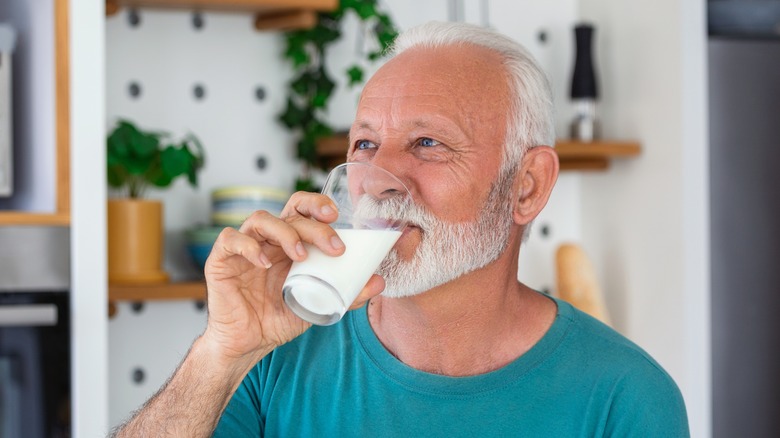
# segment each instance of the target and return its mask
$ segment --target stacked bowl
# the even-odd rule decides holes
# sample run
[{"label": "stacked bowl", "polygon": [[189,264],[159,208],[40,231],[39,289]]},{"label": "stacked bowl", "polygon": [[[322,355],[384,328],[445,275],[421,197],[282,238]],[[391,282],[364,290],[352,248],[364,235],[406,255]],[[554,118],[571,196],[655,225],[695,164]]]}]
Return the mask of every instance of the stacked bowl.
[{"label": "stacked bowl", "polygon": [[286,191],[274,188],[258,186],[233,186],[214,190],[211,196],[212,203],[211,208],[211,220],[213,225],[224,227],[238,227],[254,212],[258,210],[265,210],[279,217],[290,195]]},{"label": "stacked bowl", "polygon": [[207,258],[217,237],[225,227],[239,228],[246,218],[258,210],[265,210],[275,215],[279,216],[290,195],[287,191],[276,188],[260,186],[231,186],[215,189],[211,194],[211,225],[195,227],[186,232],[187,249],[194,262],[202,272]]}]

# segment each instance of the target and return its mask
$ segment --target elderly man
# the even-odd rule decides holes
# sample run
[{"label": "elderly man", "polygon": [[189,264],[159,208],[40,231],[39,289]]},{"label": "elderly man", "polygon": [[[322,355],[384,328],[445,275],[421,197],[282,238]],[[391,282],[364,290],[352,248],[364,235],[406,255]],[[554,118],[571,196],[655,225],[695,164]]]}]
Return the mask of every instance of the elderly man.
[{"label": "elderly man", "polygon": [[520,45],[494,32],[464,24],[429,23],[401,34],[392,57],[365,86],[350,134],[348,161],[370,162],[397,175],[411,191],[414,207],[403,213],[412,223],[360,295],[351,312],[333,327],[311,327],[284,306],[280,289],[292,262],[306,259],[305,242],[333,256],[343,253],[344,245],[329,225],[338,215],[330,199],[318,194],[296,193],[279,219],[261,211],[255,214],[237,231],[227,228],[218,238],[206,267],[209,323],[169,382],[118,433],[123,436],[155,436],[167,433],[182,436],[459,436],[688,436],[688,427],[683,399],[671,378],[639,347],[562,301],[546,297],[517,281],[517,259],[525,232],[546,203],[559,172],[554,140],[551,97],[544,74]]}]

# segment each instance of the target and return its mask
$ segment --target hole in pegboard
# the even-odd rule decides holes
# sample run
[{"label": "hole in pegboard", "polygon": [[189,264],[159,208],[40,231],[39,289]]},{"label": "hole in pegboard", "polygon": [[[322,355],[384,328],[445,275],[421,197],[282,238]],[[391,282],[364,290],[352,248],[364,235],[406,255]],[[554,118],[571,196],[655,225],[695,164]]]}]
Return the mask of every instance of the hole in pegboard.
[{"label": "hole in pegboard", "polygon": [[205,99],[206,92],[205,87],[201,84],[195,84],[193,87],[193,96],[194,96],[196,100],[201,100]]},{"label": "hole in pegboard", "polygon": [[128,11],[127,20],[128,18],[128,23],[131,27],[135,28],[140,26],[141,22],[141,18],[140,14],[137,9],[132,8]]},{"label": "hole in pegboard", "polygon": [[549,225],[547,224],[543,224],[540,228],[540,233],[543,238],[547,238],[550,237],[551,233],[551,229]]},{"label": "hole in pegboard", "polygon": [[261,86],[257,86],[255,89],[255,97],[257,101],[264,101],[266,97],[266,93],[265,88]]},{"label": "hole in pegboard", "polygon": [[205,25],[205,21],[202,13],[198,11],[192,13],[192,25],[194,29],[199,30],[203,29]]},{"label": "hole in pegboard", "polygon": [[258,170],[264,170],[266,169],[268,164],[267,161],[266,157],[261,155],[262,156],[258,156],[255,163]]},{"label": "hole in pegboard", "polygon": [[144,302],[139,301],[131,303],[131,307],[132,311],[137,314],[143,312],[145,306]]},{"label": "hole in pegboard", "polygon": [[202,300],[196,300],[194,304],[197,311],[202,312],[206,309],[206,301]]},{"label": "hole in pegboard", "polygon": [[142,92],[142,89],[140,83],[133,81],[128,86],[128,93],[130,97],[135,99],[139,98]]},{"label": "hole in pegboard", "polygon": [[538,31],[537,35],[537,39],[539,43],[543,45],[547,43],[548,39],[548,35],[546,30],[542,29]]},{"label": "hole in pegboard", "polygon": [[145,371],[140,367],[136,367],[132,372],[132,377],[131,375],[132,380],[135,384],[140,385],[145,381]]}]

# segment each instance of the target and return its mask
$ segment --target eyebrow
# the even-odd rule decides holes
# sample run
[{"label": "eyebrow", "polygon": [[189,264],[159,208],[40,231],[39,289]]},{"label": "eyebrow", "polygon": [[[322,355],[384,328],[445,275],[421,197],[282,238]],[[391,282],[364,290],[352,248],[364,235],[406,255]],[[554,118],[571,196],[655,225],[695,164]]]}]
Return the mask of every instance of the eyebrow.
[{"label": "eyebrow", "polygon": [[[434,127],[443,134],[451,138],[465,135],[463,128],[455,121],[446,117],[439,117],[439,115],[432,114],[427,118],[418,118],[410,121],[410,125],[414,128],[421,128],[426,129]],[[351,134],[353,130],[359,130],[364,129],[376,134],[378,131],[370,121],[364,119],[354,121],[348,136],[350,143],[350,148],[354,140]],[[436,123],[437,119],[441,119],[443,123]]]},{"label": "eyebrow", "polygon": [[365,129],[374,130],[369,122],[364,121],[358,122],[356,120],[356,125],[353,125],[357,128],[361,129]]}]

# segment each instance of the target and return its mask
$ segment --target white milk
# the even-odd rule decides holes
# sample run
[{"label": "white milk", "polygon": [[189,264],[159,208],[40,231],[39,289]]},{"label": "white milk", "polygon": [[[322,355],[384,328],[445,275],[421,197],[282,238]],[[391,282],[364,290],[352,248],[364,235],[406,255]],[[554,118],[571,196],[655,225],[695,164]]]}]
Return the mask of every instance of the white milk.
[{"label": "white milk", "polygon": [[[401,235],[400,231],[339,229],[335,230],[346,246],[345,253],[337,257],[328,256],[312,245],[305,245],[309,255],[305,261],[293,263],[285,284],[286,293],[290,293],[301,307],[317,315],[334,316],[326,322],[319,321],[309,321],[320,324],[331,324],[338,321],[352,303],[398,239]],[[334,288],[339,297],[332,294]]]}]

